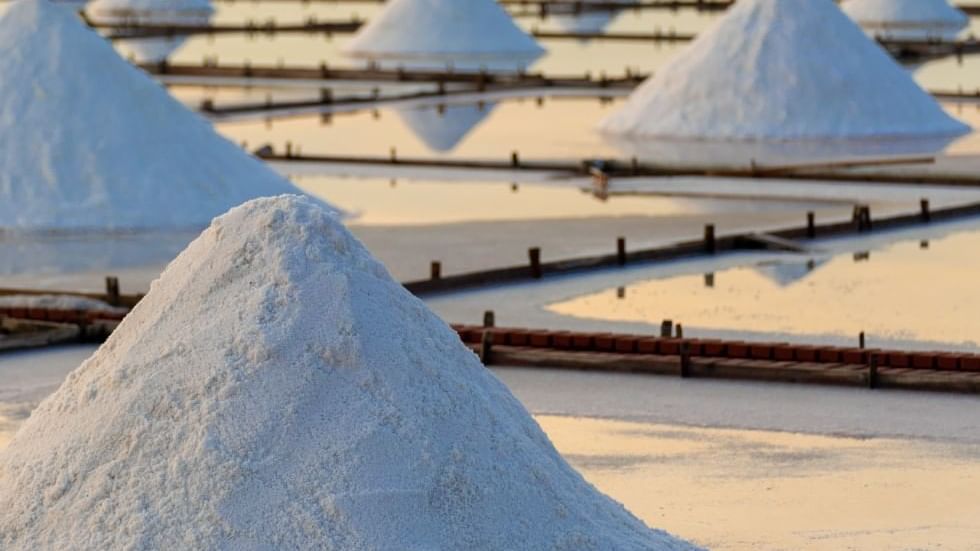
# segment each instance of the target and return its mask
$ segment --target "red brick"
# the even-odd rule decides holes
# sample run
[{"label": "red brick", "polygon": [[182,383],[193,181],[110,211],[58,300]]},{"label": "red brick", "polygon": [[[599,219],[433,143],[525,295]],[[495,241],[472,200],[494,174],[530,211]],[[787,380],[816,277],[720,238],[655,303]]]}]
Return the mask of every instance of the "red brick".
[{"label": "red brick", "polygon": [[56,309],[49,309],[47,313],[49,320],[55,322],[67,322],[71,321],[71,316],[70,312],[64,310]]},{"label": "red brick", "polygon": [[643,354],[657,354],[659,349],[659,339],[650,337],[646,337],[637,339],[637,352]]},{"label": "red brick", "polygon": [[555,332],[552,336],[552,344],[555,348],[562,349],[572,349],[572,334],[566,331],[562,331],[560,332]]},{"label": "red brick", "polygon": [[530,340],[529,331],[520,329],[508,330],[507,343],[512,346],[527,346]]},{"label": "red brick", "polygon": [[572,344],[574,349],[579,350],[592,350],[594,347],[594,339],[590,334],[576,333],[572,333]]},{"label": "red brick", "polygon": [[790,345],[777,345],[773,347],[773,359],[780,361],[792,361],[795,359],[794,352],[794,347]]},{"label": "red brick", "polygon": [[38,308],[27,308],[27,318],[35,320],[48,320],[48,313],[46,309]]},{"label": "red brick", "polygon": [[552,343],[552,334],[548,331],[531,331],[528,336],[530,346],[544,348],[550,347]]},{"label": "red brick", "polygon": [[754,359],[771,359],[773,355],[773,345],[756,343],[749,346],[749,356]]},{"label": "red brick", "polygon": [[837,363],[841,362],[841,350],[834,348],[822,348],[817,350],[817,361],[824,363]]},{"label": "red brick", "polygon": [[900,352],[887,352],[888,366],[902,368],[910,367],[911,361],[909,354]]},{"label": "red brick", "polygon": [[606,333],[598,334],[594,336],[595,349],[601,351],[613,351],[615,348],[615,338],[612,334]]},{"label": "red brick", "polygon": [[659,355],[678,355],[680,352],[680,340],[676,339],[660,339],[658,346]]},{"label": "red brick", "polygon": [[846,349],[841,351],[842,358],[841,361],[846,364],[861,365],[867,364],[867,351],[860,349]]},{"label": "red brick", "polygon": [[731,358],[747,358],[749,355],[749,346],[745,343],[740,341],[738,342],[730,342],[727,346],[727,356]]},{"label": "red brick", "polygon": [[727,352],[725,342],[715,340],[713,341],[703,341],[702,352],[705,356],[719,357],[724,356]]},{"label": "red brick", "polygon": [[817,356],[818,348],[814,346],[799,345],[794,347],[794,356],[796,361],[803,362],[813,362],[817,361]]},{"label": "red brick", "polygon": [[959,369],[962,371],[980,373],[980,356],[974,355],[964,355],[959,358]]},{"label": "red brick", "polygon": [[632,353],[636,351],[638,338],[631,336],[620,336],[615,338],[615,349],[617,352],[628,353]]},{"label": "red brick", "polygon": [[944,353],[936,355],[937,365],[937,369],[948,371],[955,371],[959,370],[959,355]]},{"label": "red brick", "polygon": [[698,339],[686,339],[689,349],[689,353],[693,356],[704,356],[704,342]]},{"label": "red brick", "polygon": [[911,367],[918,369],[935,369],[936,359],[934,354],[926,353],[915,353],[910,355]]}]

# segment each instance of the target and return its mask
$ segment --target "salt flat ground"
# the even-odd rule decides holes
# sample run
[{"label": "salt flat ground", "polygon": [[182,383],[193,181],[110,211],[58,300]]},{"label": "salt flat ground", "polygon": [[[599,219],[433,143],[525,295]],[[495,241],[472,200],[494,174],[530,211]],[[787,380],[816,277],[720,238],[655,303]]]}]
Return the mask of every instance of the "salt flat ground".
[{"label": "salt flat ground", "polygon": [[[671,378],[503,368],[494,370],[531,411],[565,457],[593,483],[647,522],[716,550],[733,551],[874,549],[883,551],[917,549],[974,550],[980,538],[980,501],[975,500],[980,484],[980,399],[970,396],[714,381],[683,381]],[[73,347],[0,356],[0,448],[4,447],[30,410],[93,351],[93,347]]]}]

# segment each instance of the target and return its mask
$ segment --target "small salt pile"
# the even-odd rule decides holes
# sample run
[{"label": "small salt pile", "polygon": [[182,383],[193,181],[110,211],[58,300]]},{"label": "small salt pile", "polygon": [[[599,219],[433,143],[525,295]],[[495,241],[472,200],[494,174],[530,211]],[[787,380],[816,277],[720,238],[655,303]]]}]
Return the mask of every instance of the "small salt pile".
[{"label": "small salt pile", "polygon": [[368,60],[384,66],[443,68],[449,66],[459,69],[475,70],[516,69],[525,67],[542,55],[544,50],[534,39],[518,27],[508,13],[494,0],[391,0],[385,6],[382,12],[368,22],[344,48],[347,55]]},{"label": "small salt pile", "polygon": [[443,322],[401,286],[336,219],[306,198],[286,196],[252,201],[219,218],[174,261],[107,342],[38,407],[0,456],[0,548],[9,551],[50,549],[339,549],[347,551],[427,549],[690,550],[694,547],[649,528],[591,486],[564,461],[524,408]]},{"label": "small salt pile", "polygon": [[772,140],[923,137],[955,135],[966,132],[969,128],[946,114],[939,104],[830,0],[739,0],[728,13],[634,92],[626,104],[600,123],[600,131],[626,136],[695,139]]},{"label": "small salt pile", "polygon": [[452,150],[476,127],[485,120],[495,106],[494,102],[479,104],[467,104],[439,106],[420,106],[395,108],[396,112],[407,127],[431,150],[437,152],[447,152]]},{"label": "small salt pile", "polygon": [[969,18],[964,12],[953,6],[946,0],[845,0],[841,5],[842,10],[859,24],[867,33],[875,37],[893,39],[920,40],[933,40],[938,39],[951,40],[969,25]]},{"label": "small salt pile", "polygon": [[[86,11],[94,22],[113,24],[180,25],[207,25],[214,13],[210,0],[94,0]],[[186,41],[186,36],[172,36],[121,40],[117,42],[128,49],[136,60],[142,62],[158,62],[166,59]]]},{"label": "small salt pile", "polygon": [[0,136],[0,228],[24,230],[87,229],[202,228],[215,216],[251,198],[297,192],[289,182],[218,134],[210,124],[173,99],[159,84],[121,58],[105,40],[85,27],[70,9],[42,0],[16,0],[0,20]]}]

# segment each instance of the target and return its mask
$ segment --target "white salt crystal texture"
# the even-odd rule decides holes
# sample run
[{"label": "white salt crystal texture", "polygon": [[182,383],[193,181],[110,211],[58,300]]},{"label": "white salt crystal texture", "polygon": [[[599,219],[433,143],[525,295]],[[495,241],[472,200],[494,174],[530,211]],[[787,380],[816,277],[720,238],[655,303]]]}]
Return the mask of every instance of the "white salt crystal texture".
[{"label": "white salt crystal texture", "polygon": [[936,100],[918,86],[909,74],[873,41],[830,0],[739,0],[723,17],[635,91],[625,105],[599,123],[603,133],[636,137],[739,140],[801,140],[855,138],[917,138],[963,134],[970,128],[946,114]]},{"label": "white salt crystal texture", "polygon": [[395,62],[408,66],[448,64],[464,69],[478,69],[481,65],[493,70],[528,65],[544,53],[544,49],[529,35],[516,25],[508,13],[494,0],[390,0],[381,12],[373,18],[353,37],[344,50],[347,55],[383,62]]},{"label": "white salt crystal texture", "polygon": [[859,24],[872,36],[895,39],[923,40],[938,39],[951,40],[969,25],[969,17],[961,10],[953,6],[946,0],[846,0],[840,5],[844,12]]},{"label": "white salt crystal texture", "polygon": [[212,218],[252,198],[297,192],[296,187],[216,132],[210,124],[172,98],[159,84],[121,58],[103,38],[85,27],[71,9],[42,0],[16,0],[0,20],[0,162],[0,228],[19,230],[104,230],[166,228],[204,228]]},{"label": "white salt crystal texture", "polygon": [[285,549],[388,550],[691,550],[695,547],[648,527],[586,482],[561,457],[521,404],[461,343],[456,333],[398,284],[337,219],[304,197],[287,196],[252,201],[215,220],[165,271],[110,339],[33,413],[0,456],[0,548],[9,551],[44,549],[187,549],[262,550]]}]

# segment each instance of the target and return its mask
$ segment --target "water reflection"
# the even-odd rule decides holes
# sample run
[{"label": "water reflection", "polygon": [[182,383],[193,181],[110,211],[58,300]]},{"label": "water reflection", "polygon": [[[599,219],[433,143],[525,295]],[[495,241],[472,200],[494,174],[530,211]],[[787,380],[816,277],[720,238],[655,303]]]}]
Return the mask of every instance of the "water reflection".
[{"label": "water reflection", "polygon": [[[214,14],[214,9],[207,0],[198,0],[171,4],[163,3],[147,5],[120,0],[94,0],[88,7],[86,11],[93,22],[121,25],[128,24],[153,25],[207,25]],[[114,42],[124,55],[129,56],[139,62],[159,62],[167,59],[187,41],[187,36],[176,35],[164,37],[121,39]]]},{"label": "water reflection", "polygon": [[688,326],[717,331],[733,330],[784,335],[852,337],[865,330],[871,339],[898,341],[929,341],[976,349],[980,340],[980,292],[976,284],[976,274],[980,273],[980,259],[974,253],[980,246],[980,232],[974,230],[932,241],[925,250],[917,239],[880,250],[843,254],[828,258],[800,258],[795,256],[786,261],[728,269],[720,272],[708,287],[701,274],[643,281],[631,285],[627,301],[616,299],[606,290],[549,305],[548,310],[562,315],[621,322],[657,323],[662,318],[681,320]]},{"label": "water reflection", "polygon": [[468,135],[489,116],[496,105],[494,102],[481,102],[474,104],[458,104],[431,106],[403,107],[393,109],[405,124],[430,150],[442,153],[452,151]]}]

